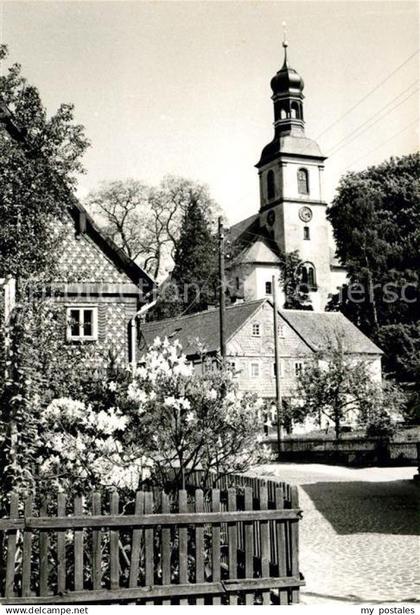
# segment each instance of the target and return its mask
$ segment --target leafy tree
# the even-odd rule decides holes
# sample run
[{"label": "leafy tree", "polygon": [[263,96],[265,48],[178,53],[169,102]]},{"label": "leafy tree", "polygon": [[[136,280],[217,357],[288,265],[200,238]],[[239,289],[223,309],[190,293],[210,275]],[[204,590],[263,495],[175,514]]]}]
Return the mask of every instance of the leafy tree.
[{"label": "leafy tree", "polygon": [[220,209],[211,197],[206,186],[181,177],[166,176],[157,187],[152,187],[133,179],[104,182],[99,188],[88,196],[86,204],[89,209],[103,218],[105,231],[128,255],[139,263],[153,278],[159,278],[171,267],[181,235],[181,225],[186,212],[192,202],[197,202],[210,219],[214,221]]},{"label": "leafy tree", "polygon": [[420,153],[394,158],[379,165],[357,173],[349,173],[342,178],[339,185],[337,195],[327,213],[334,230],[338,256],[349,271],[350,282],[333,301],[329,308],[341,310],[379,344],[385,352],[384,366],[401,382],[413,381],[417,359],[420,353],[419,322],[420,282]]},{"label": "leafy tree", "polygon": [[[69,191],[75,186],[75,174],[82,170],[80,159],[88,144],[81,126],[73,123],[73,106],[68,104],[61,105],[55,115],[49,119],[37,89],[22,76],[20,65],[14,63],[0,79],[0,218],[2,222],[0,228],[0,276],[11,274],[17,278],[39,277],[53,267],[60,239],[60,235],[57,229],[57,219],[61,219],[68,202]],[[0,60],[7,58],[7,49],[3,44],[0,48]]]},{"label": "leafy tree", "polygon": [[314,418],[320,425],[323,416],[334,425],[336,439],[340,438],[342,423],[346,420],[357,418],[360,423],[366,425],[374,424],[379,416],[383,422],[385,417],[391,417],[399,411],[402,395],[400,391],[390,384],[381,385],[372,381],[371,367],[366,360],[356,360],[344,352],[339,345],[317,353],[314,359],[306,365],[304,371],[299,375],[296,397],[293,414],[295,420],[302,421],[308,416]]},{"label": "leafy tree", "polygon": [[281,274],[280,279],[285,298],[284,309],[298,309],[312,310],[311,301],[308,292],[308,288],[307,284],[303,283],[301,271],[302,261],[297,250],[290,253],[281,254]]},{"label": "leafy tree", "polygon": [[173,317],[182,313],[187,314],[201,311],[217,301],[218,278],[217,257],[217,238],[212,232],[211,224],[208,213],[200,201],[191,194],[191,199],[184,211],[181,226],[181,230],[174,257],[174,267],[169,280],[162,286],[160,295],[157,305],[151,313],[152,319]]}]

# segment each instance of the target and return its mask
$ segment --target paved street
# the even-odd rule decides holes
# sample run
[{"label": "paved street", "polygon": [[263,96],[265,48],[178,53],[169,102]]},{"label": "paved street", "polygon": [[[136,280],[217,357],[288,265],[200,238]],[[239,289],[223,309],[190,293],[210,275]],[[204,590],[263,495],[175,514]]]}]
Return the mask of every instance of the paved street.
[{"label": "paved street", "polygon": [[410,602],[419,598],[419,559],[420,555],[418,501],[420,486],[416,487],[411,480],[417,468],[373,468],[355,469],[317,464],[272,464],[257,467],[252,474],[268,478],[276,478],[299,485],[300,505],[305,514],[300,525],[300,568],[306,578],[306,586],[302,592],[302,603],[323,602],[338,599],[355,602],[390,602],[399,601]]}]

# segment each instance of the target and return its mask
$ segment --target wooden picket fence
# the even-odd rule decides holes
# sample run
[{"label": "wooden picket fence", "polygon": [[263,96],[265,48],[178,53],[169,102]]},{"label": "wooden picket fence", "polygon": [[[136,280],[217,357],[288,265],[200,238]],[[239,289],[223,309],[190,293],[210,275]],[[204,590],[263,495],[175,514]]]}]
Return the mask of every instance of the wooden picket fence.
[{"label": "wooden picket fence", "polygon": [[[196,488],[190,482],[188,489],[179,491],[176,498],[157,491],[138,491],[134,502],[121,502],[118,492],[110,492],[106,498],[96,492],[87,497],[78,496],[71,502],[61,493],[55,501],[44,502],[37,511],[32,496],[20,503],[15,493],[10,496],[10,517],[0,519],[0,532],[3,536],[0,567],[0,603],[10,604],[109,603],[162,604],[289,604],[299,602],[299,587],[305,584],[299,572],[298,524],[300,517],[297,489],[282,484],[238,477],[220,484],[220,488]],[[192,482],[201,482],[197,475]]]}]

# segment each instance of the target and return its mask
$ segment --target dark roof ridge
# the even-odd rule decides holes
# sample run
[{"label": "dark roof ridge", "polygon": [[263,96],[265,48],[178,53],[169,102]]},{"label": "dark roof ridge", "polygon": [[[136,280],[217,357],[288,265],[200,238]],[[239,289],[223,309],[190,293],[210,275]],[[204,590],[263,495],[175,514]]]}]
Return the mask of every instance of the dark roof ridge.
[{"label": "dark roof ridge", "polygon": [[[219,307],[215,307],[206,310],[202,310],[202,311],[184,315],[171,317],[159,320],[156,320],[145,322],[143,326],[151,325],[156,324],[156,325],[164,323],[177,321],[180,320],[185,320],[189,318],[200,316],[204,314],[212,313],[218,311]],[[234,304],[226,306],[226,310],[246,306],[254,303],[256,304],[265,302],[270,300],[264,298],[262,299],[256,299],[249,301]]]}]

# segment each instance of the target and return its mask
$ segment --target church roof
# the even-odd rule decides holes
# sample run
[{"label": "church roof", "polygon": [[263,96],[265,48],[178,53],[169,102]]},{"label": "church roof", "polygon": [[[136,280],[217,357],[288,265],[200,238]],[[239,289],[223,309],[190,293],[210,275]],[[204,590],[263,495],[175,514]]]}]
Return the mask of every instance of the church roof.
[{"label": "church roof", "polygon": [[[337,347],[341,344],[345,352],[353,354],[366,354],[379,355],[383,352],[352,323],[341,312],[316,312],[304,310],[279,310],[280,315],[308,346],[314,352],[324,349],[331,345]],[[219,309],[213,309],[186,316],[147,323],[141,325],[142,345],[143,352],[151,345],[156,337],[180,340],[184,353],[188,356],[196,356],[202,353],[213,353],[219,351],[220,347],[219,338]],[[264,303],[273,304],[268,298],[248,302],[235,304],[226,308],[226,341],[228,342],[236,333],[260,308]]]},{"label": "church roof", "polygon": [[255,166],[259,168],[268,162],[281,155],[295,156],[313,158],[324,160],[327,158],[323,155],[317,142],[303,135],[282,134],[281,136],[275,136],[271,142],[263,148],[259,162]]}]

